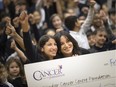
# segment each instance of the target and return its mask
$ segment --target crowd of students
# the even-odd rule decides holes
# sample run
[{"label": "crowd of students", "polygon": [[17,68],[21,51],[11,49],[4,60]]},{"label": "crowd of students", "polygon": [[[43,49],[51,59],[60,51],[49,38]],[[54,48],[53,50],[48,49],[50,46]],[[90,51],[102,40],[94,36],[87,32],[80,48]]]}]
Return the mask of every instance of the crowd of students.
[{"label": "crowd of students", "polygon": [[25,78],[24,69],[24,64],[32,63],[51,60],[55,59],[71,57],[72,56],[79,56],[92,53],[101,52],[109,50],[115,50],[116,48],[116,16],[115,12],[116,12],[114,4],[115,0],[109,0],[113,2],[111,8],[111,4],[109,8],[108,8],[107,4],[107,0],[103,1],[103,3],[101,2],[102,0],[82,0],[84,1],[78,0],[25,0],[3,0],[2,4],[3,2],[3,6],[4,7],[0,6],[0,87],[27,87],[26,76]]}]

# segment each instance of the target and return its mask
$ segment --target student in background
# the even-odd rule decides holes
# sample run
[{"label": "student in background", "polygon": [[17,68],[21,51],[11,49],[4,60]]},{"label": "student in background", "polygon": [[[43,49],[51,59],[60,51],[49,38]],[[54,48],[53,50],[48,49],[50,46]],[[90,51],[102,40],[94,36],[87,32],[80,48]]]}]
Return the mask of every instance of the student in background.
[{"label": "student in background", "polygon": [[50,18],[50,22],[53,29],[55,29],[56,32],[62,31],[63,30],[69,32],[69,31],[63,24],[63,22],[61,18],[58,14],[53,14]]},{"label": "student in background", "polygon": [[95,37],[95,30],[94,33],[91,29],[86,32],[88,33],[86,33],[89,44],[90,48],[95,45],[96,42]]},{"label": "student in background", "polygon": [[7,78],[8,74],[6,69],[4,65],[0,62],[0,87],[15,87],[7,81]]},{"label": "student in background", "polygon": [[66,18],[65,19],[64,23],[65,25],[70,31],[71,36],[78,42],[80,48],[81,47],[87,49],[91,48],[89,46],[89,44],[87,38],[86,33],[88,30],[89,29],[90,29],[94,15],[94,4],[97,3],[93,0],[90,0],[90,7],[87,18],[86,17],[86,21],[85,19],[83,24],[82,21],[83,20],[78,20],[77,16],[70,16]]},{"label": "student in background", "polygon": [[116,39],[112,40],[108,40],[108,38],[106,37],[108,37],[105,29],[103,28],[99,29],[96,30],[95,38],[96,42],[92,48],[90,50],[91,53],[98,52],[100,52],[110,50],[116,49]]}]

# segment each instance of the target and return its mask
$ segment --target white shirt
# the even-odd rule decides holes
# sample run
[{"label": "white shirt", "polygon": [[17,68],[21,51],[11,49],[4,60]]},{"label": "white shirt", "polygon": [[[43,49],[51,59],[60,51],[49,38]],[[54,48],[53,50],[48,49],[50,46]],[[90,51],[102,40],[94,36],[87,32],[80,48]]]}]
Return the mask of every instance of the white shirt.
[{"label": "white shirt", "polygon": [[89,46],[89,45],[87,37],[85,33],[80,32],[70,31],[70,35],[76,40],[80,48],[81,47],[87,49],[91,48]]},{"label": "white shirt", "polygon": [[90,49],[90,48],[87,37],[86,33],[88,30],[89,29],[90,29],[93,18],[94,14],[94,8],[90,8],[88,15],[86,19],[82,25],[79,31],[79,32],[74,31],[70,31],[70,35],[78,42],[79,47],[85,48],[86,49]]}]

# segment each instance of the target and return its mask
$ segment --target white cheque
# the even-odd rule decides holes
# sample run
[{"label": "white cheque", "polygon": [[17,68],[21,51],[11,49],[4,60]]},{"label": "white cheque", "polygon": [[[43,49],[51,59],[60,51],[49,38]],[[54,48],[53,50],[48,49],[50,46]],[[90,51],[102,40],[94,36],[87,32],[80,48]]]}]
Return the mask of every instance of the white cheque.
[{"label": "white cheque", "polygon": [[112,51],[109,51],[97,53],[85,55],[80,56],[76,56],[67,58],[53,60],[49,61],[34,63],[25,65],[25,70],[28,86],[29,87],[116,87],[116,50]]}]

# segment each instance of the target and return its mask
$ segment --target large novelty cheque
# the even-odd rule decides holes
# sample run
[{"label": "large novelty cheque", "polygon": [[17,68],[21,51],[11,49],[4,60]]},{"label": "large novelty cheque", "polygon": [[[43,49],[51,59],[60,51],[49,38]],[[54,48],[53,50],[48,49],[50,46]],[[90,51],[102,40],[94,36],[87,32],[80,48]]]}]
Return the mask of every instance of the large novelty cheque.
[{"label": "large novelty cheque", "polygon": [[98,53],[91,54],[79,56],[77,56],[66,58],[53,60],[49,61],[34,63],[25,65],[25,70],[28,86],[29,87],[116,87],[116,50],[112,51],[109,51]]}]

